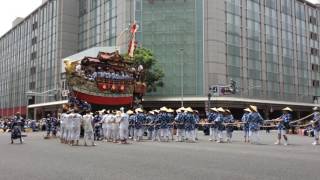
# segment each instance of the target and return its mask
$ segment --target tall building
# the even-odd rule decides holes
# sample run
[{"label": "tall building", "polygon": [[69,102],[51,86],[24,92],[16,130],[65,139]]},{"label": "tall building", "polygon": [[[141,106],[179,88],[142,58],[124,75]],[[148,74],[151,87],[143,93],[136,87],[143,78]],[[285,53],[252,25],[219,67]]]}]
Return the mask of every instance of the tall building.
[{"label": "tall building", "polygon": [[214,0],[207,0],[204,7],[205,21],[205,62],[206,87],[212,84],[220,83],[225,84],[230,79],[235,80],[240,86],[240,94],[235,96],[253,99],[271,100],[276,101],[285,101],[289,104],[298,105],[297,102],[308,103],[312,103],[320,95],[319,80],[319,39],[320,9],[315,5],[303,0],[228,0],[224,1]]},{"label": "tall building", "polygon": [[[1,96],[0,103],[0,116],[6,116],[11,115],[18,111],[25,115],[27,110],[26,106],[30,104],[54,101],[58,98],[54,92],[58,91],[61,87],[60,80],[61,59],[66,56],[76,52],[77,48],[78,30],[78,23],[73,23],[78,21],[78,11],[77,4],[77,0],[60,1],[56,0],[50,0],[45,2],[29,15],[19,22],[0,38],[0,92]],[[28,92],[32,96],[27,96]]]},{"label": "tall building", "polygon": [[[137,40],[139,45],[153,50],[158,61],[165,74],[163,87],[156,92],[147,94],[145,101],[146,106],[160,106],[159,101],[164,101],[172,106],[179,106],[183,95],[183,101],[192,106],[205,107],[210,86],[219,84],[223,85],[228,84],[230,79],[234,79],[239,87],[239,93],[225,97],[216,97],[212,98],[217,105],[230,106],[244,106],[250,103],[263,104],[266,110],[286,105],[293,105],[300,108],[312,106],[314,102],[320,95],[320,73],[319,44],[320,22],[320,8],[316,5],[303,0],[70,0],[46,0],[42,5],[16,25],[0,38],[0,79],[1,108],[0,115],[9,115],[18,110],[24,112],[28,104],[39,104],[61,100],[59,93],[65,88],[62,71],[62,59],[93,47],[119,46],[122,52],[126,52],[128,39],[127,33],[129,24],[135,20],[139,25]],[[25,91],[32,95],[27,97]]]}]

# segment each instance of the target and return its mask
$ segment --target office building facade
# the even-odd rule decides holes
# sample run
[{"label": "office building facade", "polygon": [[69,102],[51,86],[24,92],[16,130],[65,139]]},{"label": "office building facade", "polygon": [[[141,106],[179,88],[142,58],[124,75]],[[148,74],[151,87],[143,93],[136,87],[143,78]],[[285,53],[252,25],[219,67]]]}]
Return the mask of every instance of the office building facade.
[{"label": "office building facade", "polygon": [[28,104],[40,103],[54,101],[58,98],[56,93],[61,87],[60,79],[61,59],[66,56],[77,51],[78,27],[78,23],[73,23],[78,21],[78,10],[74,8],[77,0],[63,1],[51,0],[44,3],[38,8],[18,23],[14,24],[15,26],[0,38],[0,92],[1,96],[0,103],[1,107],[0,110],[1,116],[8,116],[18,112],[24,115],[26,114]]},{"label": "office building facade", "polygon": [[[48,0],[4,35],[0,39],[0,67],[1,81],[0,85],[1,93],[1,116],[9,115],[18,110],[22,112],[29,103],[39,104],[53,101],[61,100],[59,93],[64,88],[64,81],[61,75],[62,63],[61,59],[92,47],[119,46],[122,52],[126,51],[128,39],[127,30],[129,24],[135,20],[139,25],[137,36],[138,45],[153,50],[158,61],[165,74],[163,87],[146,96],[146,102],[154,102],[159,100],[177,103],[183,94],[185,101],[199,102],[204,107],[210,85],[223,84],[228,84],[230,79],[235,80],[239,86],[239,92],[230,98],[244,98],[248,101],[256,99],[287,102],[299,102],[311,105],[320,94],[320,63],[319,54],[320,8],[315,5],[303,0],[134,0]],[[33,96],[26,96],[26,92],[34,92]]]}]

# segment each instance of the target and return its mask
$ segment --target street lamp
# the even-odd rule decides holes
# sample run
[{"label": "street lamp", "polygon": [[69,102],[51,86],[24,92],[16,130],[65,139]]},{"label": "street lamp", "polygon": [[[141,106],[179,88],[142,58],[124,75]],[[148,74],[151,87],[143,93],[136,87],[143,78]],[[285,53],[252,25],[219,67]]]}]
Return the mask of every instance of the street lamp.
[{"label": "street lamp", "polygon": [[181,107],[185,106],[184,105],[184,98],[183,100],[184,92],[184,68],[183,55],[184,49],[182,48],[180,48],[180,58],[181,74]]}]

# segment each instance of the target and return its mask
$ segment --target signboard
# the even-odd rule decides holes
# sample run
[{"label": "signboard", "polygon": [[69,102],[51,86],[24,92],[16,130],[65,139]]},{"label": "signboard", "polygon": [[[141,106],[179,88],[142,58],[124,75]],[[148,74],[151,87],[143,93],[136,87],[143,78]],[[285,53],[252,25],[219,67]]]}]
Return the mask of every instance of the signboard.
[{"label": "signboard", "polygon": [[230,95],[234,93],[234,92],[233,88],[229,85],[224,85],[226,86],[220,85],[213,85],[209,87],[209,92],[210,92],[212,96],[217,96]]},{"label": "signboard", "polygon": [[69,90],[63,90],[61,93],[62,97],[67,97],[69,93]]}]

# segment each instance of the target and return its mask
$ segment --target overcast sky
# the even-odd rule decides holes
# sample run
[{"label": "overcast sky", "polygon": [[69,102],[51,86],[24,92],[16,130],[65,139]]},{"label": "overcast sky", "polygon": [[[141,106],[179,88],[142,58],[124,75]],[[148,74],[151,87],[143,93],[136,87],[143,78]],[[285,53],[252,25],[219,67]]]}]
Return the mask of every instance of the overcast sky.
[{"label": "overcast sky", "polygon": [[[12,25],[12,21],[17,17],[24,17],[31,13],[34,10],[41,5],[42,0],[1,0],[0,5],[0,24],[1,22],[0,29],[0,36],[1,36],[8,31],[9,31]],[[311,2],[316,3],[320,3],[320,0],[308,0]]]}]

